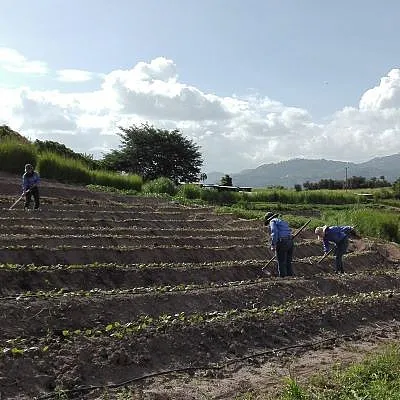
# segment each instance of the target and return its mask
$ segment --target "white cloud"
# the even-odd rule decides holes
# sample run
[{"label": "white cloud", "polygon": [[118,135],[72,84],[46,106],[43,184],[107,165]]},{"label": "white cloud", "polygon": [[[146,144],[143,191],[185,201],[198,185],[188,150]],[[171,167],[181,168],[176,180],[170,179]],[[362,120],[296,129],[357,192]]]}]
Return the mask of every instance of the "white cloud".
[{"label": "white cloud", "polygon": [[76,69],[64,69],[57,71],[57,78],[59,81],[66,82],[84,82],[89,81],[95,78],[96,74],[93,73],[88,71]]},{"label": "white cloud", "polygon": [[[54,90],[34,90],[29,87],[10,89],[0,87],[0,123],[8,123],[11,127],[32,138],[60,141],[76,151],[95,154],[96,158],[119,145],[118,127],[147,122],[161,128],[170,129],[178,128],[185,135],[199,145],[205,160],[204,170],[209,172],[217,170],[226,173],[233,173],[249,168],[255,168],[262,164],[296,157],[321,158],[359,162],[378,156],[400,152],[400,69],[393,69],[374,87],[361,94],[359,107],[346,107],[336,112],[325,123],[316,123],[308,111],[301,108],[289,107],[279,102],[260,95],[222,97],[202,90],[179,80],[175,63],[171,60],[160,57],[148,63],[141,62],[129,69],[112,71],[102,76],[102,80],[97,88],[83,92],[62,92]],[[81,81],[92,76],[91,72],[68,69],[70,81]]]},{"label": "white cloud", "polygon": [[43,75],[48,72],[48,68],[46,63],[41,61],[32,60],[28,60],[21,54],[16,50],[5,47],[0,47],[0,67],[8,71],[20,73],[31,74]]},{"label": "white cloud", "polygon": [[366,91],[363,95],[360,101],[360,110],[379,110],[387,108],[400,108],[400,69],[392,69],[385,77],[381,78],[380,85]]},{"label": "white cloud", "polygon": [[230,114],[219,97],[211,94],[205,94],[195,87],[177,82],[176,67],[172,60],[159,57],[148,64],[141,62],[129,70],[116,70],[105,76],[103,88],[106,92],[111,92],[120,106],[120,113],[125,114],[136,114],[146,118],[178,121],[185,120],[210,120],[230,118]]}]

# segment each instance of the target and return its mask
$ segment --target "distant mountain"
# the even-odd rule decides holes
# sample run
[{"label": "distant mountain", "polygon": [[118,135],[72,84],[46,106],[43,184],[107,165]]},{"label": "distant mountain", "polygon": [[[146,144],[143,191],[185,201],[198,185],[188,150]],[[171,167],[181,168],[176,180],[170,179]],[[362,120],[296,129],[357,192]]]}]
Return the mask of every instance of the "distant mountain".
[{"label": "distant mountain", "polygon": [[[337,161],[322,159],[294,159],[277,163],[265,164],[253,169],[247,169],[235,174],[229,174],[232,178],[234,186],[266,187],[272,185],[279,185],[287,187],[292,187],[296,184],[302,184],[307,181],[316,182],[322,179],[327,179],[344,180],[346,176],[349,178],[353,176],[362,176],[368,178],[384,176],[387,181],[392,182],[400,177],[400,153],[383,157],[377,157],[363,163],[357,163]],[[220,180],[226,173],[215,172],[207,173],[208,178],[206,183],[219,183]]]}]

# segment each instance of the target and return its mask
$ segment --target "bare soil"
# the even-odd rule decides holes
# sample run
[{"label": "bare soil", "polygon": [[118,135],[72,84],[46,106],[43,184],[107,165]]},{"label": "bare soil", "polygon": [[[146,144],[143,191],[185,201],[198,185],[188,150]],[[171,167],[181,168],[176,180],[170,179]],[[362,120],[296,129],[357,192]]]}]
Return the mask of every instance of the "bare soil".
[{"label": "bare soil", "polygon": [[[84,188],[43,180],[41,185],[42,211],[38,213],[23,212],[21,203],[12,212],[8,209],[20,192],[20,177],[0,172],[0,297],[0,398],[17,400],[57,398],[62,389],[69,399],[117,399],[119,389],[128,388],[130,399],[232,399],[239,394],[249,392],[260,398],[276,398],[284,377],[291,374],[301,380],[318,371],[328,370],[336,363],[348,363],[375,349],[382,343],[399,340],[400,324],[400,296],[399,245],[364,238],[353,240],[345,259],[345,275],[333,275],[333,259],[329,257],[319,264],[322,251],[312,232],[306,231],[297,238],[294,264],[295,278],[277,279],[274,262],[262,270],[272,255],[265,245],[265,231],[260,221],[250,221],[214,214],[211,207],[186,207],[161,199],[94,193]],[[145,326],[138,323],[144,319],[151,321]],[[115,322],[129,328],[119,329]]]}]

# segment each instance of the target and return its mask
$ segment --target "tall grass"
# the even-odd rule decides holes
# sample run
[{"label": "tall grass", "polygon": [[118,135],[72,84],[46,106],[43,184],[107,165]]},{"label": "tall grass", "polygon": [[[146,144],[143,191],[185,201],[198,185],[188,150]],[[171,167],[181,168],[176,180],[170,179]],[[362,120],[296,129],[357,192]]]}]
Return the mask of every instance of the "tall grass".
[{"label": "tall grass", "polygon": [[143,182],[142,178],[138,175],[134,174],[121,175],[117,173],[101,170],[96,170],[91,172],[92,183],[96,185],[111,187],[116,188],[122,190],[132,190],[140,192],[142,187]]},{"label": "tall grass", "polygon": [[51,152],[42,152],[39,157],[39,172],[43,178],[54,179],[61,182],[82,184],[87,185],[92,184],[102,186],[108,186],[123,190],[131,190],[140,191],[142,186],[142,178],[137,175],[122,175],[112,172],[97,170],[93,171],[88,168],[85,162],[71,158],[67,158]]},{"label": "tall grass", "polygon": [[86,165],[80,161],[68,158],[49,152],[43,152],[40,156],[38,164],[38,167],[41,177],[50,179],[54,179],[59,181],[68,183],[89,184],[92,182],[92,177],[90,172]]},{"label": "tall grass", "polygon": [[34,146],[28,143],[22,143],[22,142],[12,138],[6,138],[1,140],[0,141],[0,170],[6,171],[11,173],[22,174],[24,173],[24,167],[27,163],[31,164],[35,167],[37,163],[37,155],[36,150]]},{"label": "tall grass", "polygon": [[368,208],[354,208],[349,210],[333,211],[324,211],[322,217],[327,225],[357,225],[357,229],[362,235],[376,237],[386,240],[393,241],[399,243],[400,241],[400,214],[387,211],[376,210]]},{"label": "tall grass", "polygon": [[144,193],[163,194],[167,194],[172,196],[176,195],[178,189],[173,181],[168,178],[162,177],[147,182],[143,185],[142,189]]},{"label": "tall grass", "polygon": [[211,203],[221,204],[223,202],[232,204],[240,202],[249,206],[251,203],[273,203],[296,204],[321,204],[340,205],[365,203],[369,200],[359,196],[355,193],[335,190],[323,190],[305,191],[297,192],[293,190],[283,189],[263,189],[252,192],[219,192],[214,189],[203,189],[195,188],[190,185],[185,185],[180,192],[183,197],[190,198],[201,198],[208,201],[209,198]]},{"label": "tall grass", "polygon": [[184,184],[179,187],[178,191],[177,196],[180,197],[191,200],[200,199],[202,190],[199,185],[193,184]]},{"label": "tall grass", "polygon": [[303,191],[297,192],[293,190],[283,189],[264,189],[249,193],[243,193],[242,196],[252,202],[277,202],[295,204],[334,204],[338,205],[343,204],[350,204],[367,202],[368,200],[354,193],[350,192],[334,190],[321,190]]}]

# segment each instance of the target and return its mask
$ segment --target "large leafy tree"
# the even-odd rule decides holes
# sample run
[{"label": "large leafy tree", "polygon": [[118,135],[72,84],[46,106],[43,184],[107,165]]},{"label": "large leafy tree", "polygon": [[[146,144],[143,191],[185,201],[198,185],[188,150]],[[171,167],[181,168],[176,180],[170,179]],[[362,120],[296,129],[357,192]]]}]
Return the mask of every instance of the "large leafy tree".
[{"label": "large leafy tree", "polygon": [[120,149],[111,151],[111,153],[105,155],[102,161],[105,167],[110,169],[129,172],[137,174],[141,176],[146,180],[151,180],[162,177],[166,177],[176,182],[190,182],[197,181],[203,161],[198,147],[190,140],[186,138],[177,130],[168,131],[156,128],[147,124],[133,125],[128,128],[120,127],[121,132],[118,133],[121,138],[121,142]]}]

